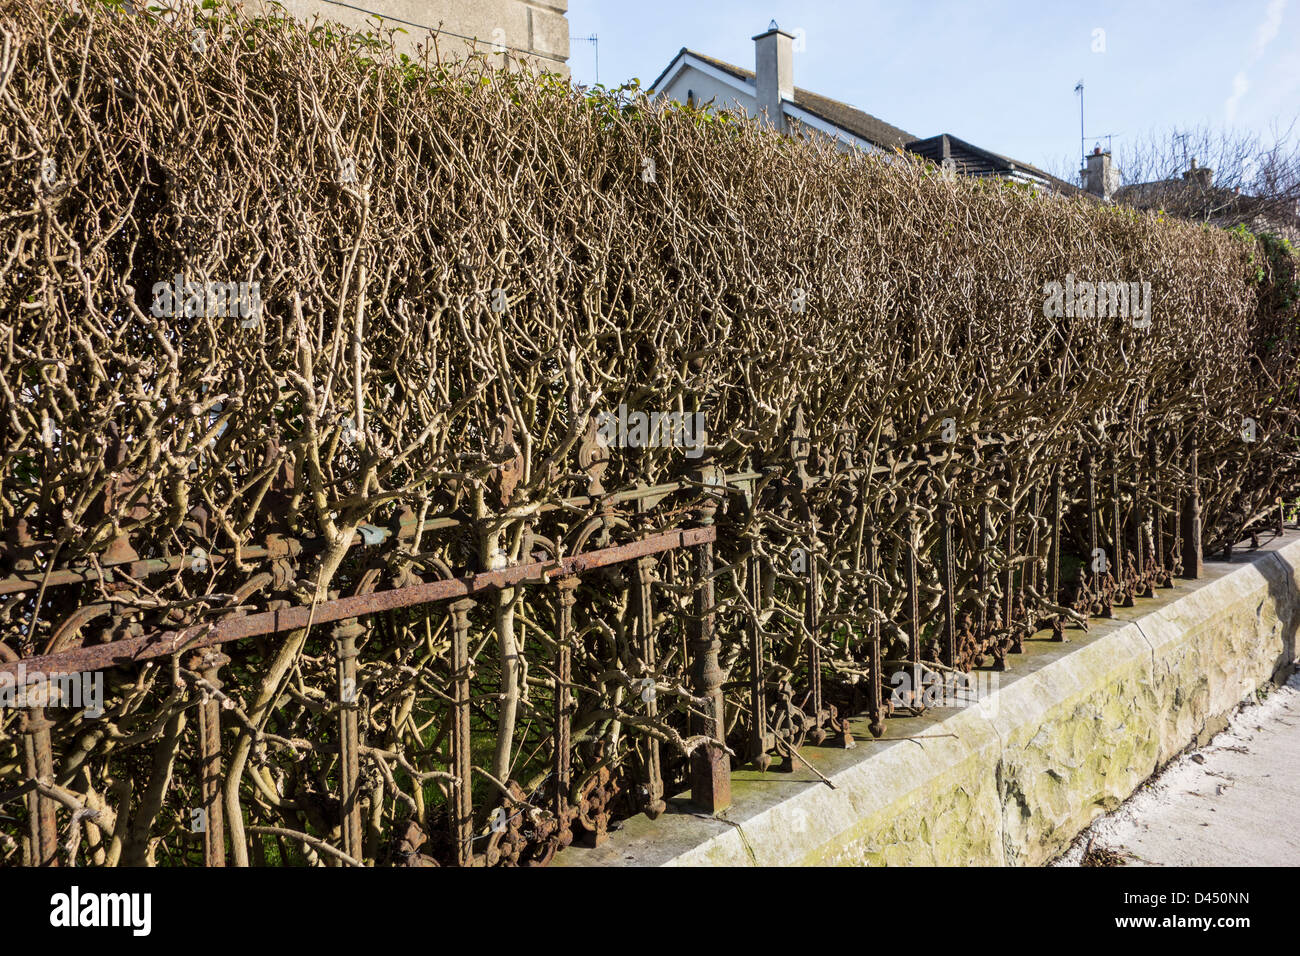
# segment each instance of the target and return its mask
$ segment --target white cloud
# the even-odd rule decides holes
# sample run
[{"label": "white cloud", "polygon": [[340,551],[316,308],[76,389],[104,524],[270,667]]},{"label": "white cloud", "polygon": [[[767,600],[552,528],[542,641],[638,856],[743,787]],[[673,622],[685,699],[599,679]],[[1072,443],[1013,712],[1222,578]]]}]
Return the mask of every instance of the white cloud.
[{"label": "white cloud", "polygon": [[1239,102],[1249,89],[1249,83],[1245,71],[1239,71],[1233,79],[1233,90],[1232,94],[1225,103],[1226,119],[1229,124],[1234,121]]},{"label": "white cloud", "polygon": [[1245,67],[1234,76],[1232,86],[1232,93],[1225,102],[1225,118],[1228,123],[1232,123],[1235,119],[1239,103],[1249,89],[1249,83],[1246,71],[1260,60],[1267,48],[1279,34],[1283,16],[1287,0],[1270,0],[1266,8],[1264,20],[1260,24],[1257,30],[1253,51]]},{"label": "white cloud", "polygon": [[1265,49],[1278,35],[1287,0],[1271,0],[1266,10],[1265,19],[1258,28],[1253,59],[1258,59],[1263,53]]}]

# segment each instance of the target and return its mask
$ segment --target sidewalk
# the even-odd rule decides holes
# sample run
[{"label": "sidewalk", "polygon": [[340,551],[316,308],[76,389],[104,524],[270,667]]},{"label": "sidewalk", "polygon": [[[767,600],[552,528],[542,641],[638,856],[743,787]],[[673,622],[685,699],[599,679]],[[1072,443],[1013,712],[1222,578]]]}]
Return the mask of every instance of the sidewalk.
[{"label": "sidewalk", "polygon": [[1274,689],[1262,703],[1250,705],[1232,716],[1231,725],[1205,747],[1178,758],[1117,810],[1095,821],[1053,865],[1078,866],[1091,839],[1094,854],[1108,849],[1123,858],[1123,865],[1180,866],[1300,866],[1300,677],[1298,673],[1283,687]]}]

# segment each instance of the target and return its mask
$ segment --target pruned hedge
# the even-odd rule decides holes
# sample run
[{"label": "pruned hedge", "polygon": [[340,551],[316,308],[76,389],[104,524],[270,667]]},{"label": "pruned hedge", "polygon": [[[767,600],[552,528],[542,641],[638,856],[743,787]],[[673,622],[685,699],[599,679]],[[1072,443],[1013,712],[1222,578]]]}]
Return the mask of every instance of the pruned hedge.
[{"label": "pruned hedge", "polygon": [[[459,520],[459,530],[412,544],[458,572],[521,559],[538,537],[564,544],[619,491],[724,472],[766,472],[766,495],[752,512],[733,494],[718,517],[723,659],[738,687],[745,678],[744,556],[753,548],[781,572],[765,592],[779,609],[798,605],[784,573],[787,549],[801,543],[818,556],[824,621],[844,638],[824,641],[828,676],[848,687],[869,674],[859,635],[881,613],[888,659],[940,606],[937,507],[956,505],[961,605],[977,608],[997,592],[990,575],[977,576],[981,502],[992,503],[990,561],[998,567],[1007,501],[1041,528],[1043,495],[1057,472],[1065,486],[1067,550],[1086,551],[1082,457],[1121,461],[1125,515],[1158,478],[1166,511],[1187,489],[1187,447],[1197,441],[1207,549],[1222,548],[1300,484],[1297,322],[1293,256],[1255,239],[992,180],[950,178],[913,156],[848,154],[818,140],[778,137],[740,119],[619,92],[577,90],[551,76],[492,69],[483,57],[456,64],[418,63],[289,21],[234,16],[206,25],[23,0],[0,0],[0,510],[12,574],[20,539],[37,568],[84,566],[127,544],[139,555],[234,554],[277,533],[323,542],[319,558],[252,600],[309,603],[354,586],[364,572],[347,551],[360,525],[387,525],[398,510]],[[500,776],[546,725],[547,675],[513,673],[509,653],[553,633],[549,611],[523,603],[517,619],[480,622],[512,633],[499,662],[481,661],[482,718],[505,739],[489,767]],[[270,719],[280,739],[310,739],[322,718],[308,698],[332,680],[326,662],[294,643],[244,652],[240,706],[254,725]],[[369,645],[370,736],[426,770],[446,762],[407,718],[432,704],[421,684],[391,669],[413,639],[403,623]],[[580,708],[617,767],[645,730],[607,718],[641,706],[606,672],[642,673],[619,624],[575,658]],[[158,851],[146,835],[183,825],[179,807],[110,789],[122,765],[157,766],[153,737],[123,749],[96,742],[59,785],[153,822],[121,841],[140,861]],[[115,631],[175,626],[240,589],[252,572],[237,559],[203,576],[182,575],[119,592]],[[631,410],[704,414],[709,441],[699,459],[665,446],[593,451],[596,415]],[[1150,283],[1150,326],[1113,314],[1044,314],[1052,283]],[[33,619],[33,595],[4,599],[2,641],[21,656],[41,652],[72,608],[101,596],[91,586]],[[178,703],[165,673],[151,689],[122,693],[113,715],[126,736]],[[806,631],[797,611],[764,616],[774,667],[799,678]],[[285,811],[238,779],[247,814],[332,838],[325,811]],[[639,531],[688,521],[699,496],[687,493],[642,517],[622,511]],[[921,552],[920,622],[910,622],[901,554],[913,539]],[[864,605],[863,526],[879,536],[879,608]],[[618,585],[592,580],[591,619],[632,614]],[[270,758],[300,808],[316,779],[287,756]],[[0,731],[0,786],[22,776],[9,717]],[[184,283],[257,286],[242,311]],[[377,783],[384,831],[419,808]],[[661,653],[658,680],[688,683],[683,658]],[[742,693],[728,685],[728,725],[743,738]],[[667,708],[659,722],[685,732],[684,714]],[[684,607],[690,594],[665,587],[664,601]],[[84,739],[85,727],[69,719],[63,740]]]}]

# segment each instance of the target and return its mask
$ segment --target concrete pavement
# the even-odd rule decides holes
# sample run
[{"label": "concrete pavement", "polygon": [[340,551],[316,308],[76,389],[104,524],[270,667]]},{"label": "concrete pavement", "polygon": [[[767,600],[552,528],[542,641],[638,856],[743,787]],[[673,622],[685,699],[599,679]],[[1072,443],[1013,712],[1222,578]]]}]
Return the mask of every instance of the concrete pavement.
[{"label": "concrete pavement", "polygon": [[1273,689],[1261,702],[1249,705],[1233,715],[1230,726],[1204,747],[1179,757],[1115,811],[1095,821],[1054,865],[1079,865],[1090,838],[1095,849],[1113,850],[1129,865],[1176,866],[1300,866],[1300,677],[1298,673],[1283,687]]}]

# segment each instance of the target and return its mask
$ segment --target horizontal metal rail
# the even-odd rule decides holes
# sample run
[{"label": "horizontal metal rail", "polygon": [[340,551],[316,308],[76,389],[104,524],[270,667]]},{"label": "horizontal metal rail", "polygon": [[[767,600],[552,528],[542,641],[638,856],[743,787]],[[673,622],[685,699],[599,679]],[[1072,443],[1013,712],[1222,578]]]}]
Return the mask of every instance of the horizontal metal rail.
[{"label": "horizontal metal rail", "polygon": [[186,651],[397,609],[464,597],[490,589],[506,588],[530,582],[545,583],[555,578],[578,574],[649,555],[716,541],[716,527],[710,526],[662,533],[633,542],[542,562],[532,562],[498,570],[325,601],[318,604],[232,617],[222,621],[111,642],[0,664],[0,673],[24,674],[33,681],[65,674],[75,674],[135,663]]},{"label": "horizontal metal rail", "polygon": [[[190,555],[182,554],[165,557],[122,561],[101,560],[97,565],[46,570],[37,568],[0,577],[0,597],[12,594],[38,591],[43,585],[47,588],[94,582],[112,583],[123,578],[138,580],[179,570],[192,560]],[[325,542],[319,539],[269,535],[264,544],[249,544],[239,552],[240,561],[249,562],[316,554],[325,549]],[[647,499],[656,500],[678,491],[699,486],[696,482],[677,481],[654,486],[629,489],[611,494],[603,500],[605,504],[616,504]],[[396,533],[401,536],[414,534],[416,519],[411,516],[402,518],[397,524],[397,531],[390,527],[376,527],[370,540],[360,531],[356,532],[349,547],[361,547],[384,543]],[[577,496],[539,507],[538,513],[591,507],[597,500],[586,496]],[[726,485],[740,487],[763,477],[759,472],[741,472],[720,476]],[[458,527],[462,522],[454,518],[429,518],[421,526],[424,533]],[[234,559],[219,552],[211,552],[204,557],[211,566],[216,567]],[[53,547],[53,541],[33,540],[24,545],[27,550]],[[113,569],[120,569],[121,577]]]}]

